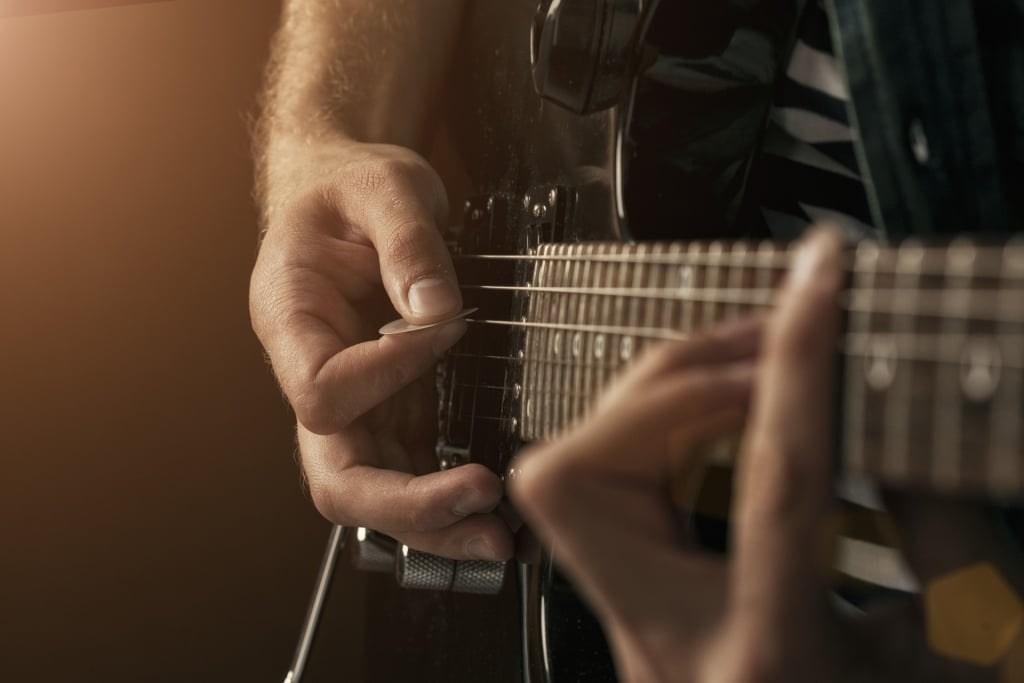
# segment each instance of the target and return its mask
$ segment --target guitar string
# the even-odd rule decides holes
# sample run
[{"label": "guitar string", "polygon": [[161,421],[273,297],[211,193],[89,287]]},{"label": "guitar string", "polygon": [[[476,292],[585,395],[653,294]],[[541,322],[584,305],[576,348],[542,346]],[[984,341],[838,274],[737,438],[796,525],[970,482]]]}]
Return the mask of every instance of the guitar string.
[{"label": "guitar string", "polygon": [[[1007,312],[1012,313],[1022,309],[1010,305],[999,295],[1002,290],[949,288],[940,290],[907,292],[899,289],[878,289],[867,291],[847,290],[840,296],[840,307],[843,311],[898,315],[1013,324],[1024,324],[1024,315],[1016,317],[1002,315]],[[592,287],[513,285],[469,285],[460,285],[460,289],[468,291],[494,291],[624,297],[641,301],[673,301],[683,304],[713,304],[775,307],[780,293],[777,289],[765,288],[713,287]],[[948,310],[954,306],[971,309],[966,312]]]},{"label": "guitar string", "polygon": [[[880,289],[871,291],[846,290],[840,297],[840,308],[848,312],[936,318],[953,321],[972,321],[1009,324],[1024,324],[1024,315],[1011,315],[1021,309],[1008,303],[1003,290],[981,289],[950,289],[931,291],[918,291],[912,295],[897,289]],[[700,288],[694,293],[682,288],[561,287],[553,286],[460,285],[466,291],[499,291],[550,294],[590,295],[597,297],[624,297],[638,301],[672,301],[682,304],[691,304],[758,307],[770,308],[777,305],[779,290],[763,288]]]},{"label": "guitar string", "polygon": [[[625,369],[628,361],[588,363],[564,358],[504,356],[466,352],[454,352],[455,356],[465,359],[478,359],[497,360],[522,365],[531,364],[535,367],[548,365],[561,370],[567,369],[600,370],[605,382],[611,379],[611,375]],[[840,352],[847,356],[862,361],[878,358],[878,354],[867,347],[872,334],[846,334],[839,346]],[[904,347],[895,352],[890,360],[894,361],[957,365],[963,364],[963,357],[953,354],[908,352]],[[597,397],[596,391],[591,393],[571,391],[555,388],[539,389],[520,385],[519,390],[524,397],[529,398],[557,396],[562,399],[582,399],[591,403]],[[488,384],[473,385],[455,384],[456,389],[486,389],[506,393],[516,391],[516,386]],[[497,420],[503,422],[518,422],[516,417],[494,416],[486,413],[474,414],[474,419]],[[1024,365],[1016,362],[1001,362],[1000,369],[1019,372],[1024,371]],[[1024,335],[1015,335],[1019,345],[1024,339]],[[939,335],[923,335],[928,338],[940,340]],[[489,321],[472,320],[477,323],[485,324]],[[599,391],[605,385],[601,384],[594,388]],[[902,335],[908,338],[922,335]]]},{"label": "guitar string", "polygon": [[[838,344],[840,353],[850,356],[876,357],[883,353],[893,353],[895,360],[960,364],[964,362],[964,353],[948,352],[928,352],[936,349],[963,348],[962,344],[950,340],[948,335],[927,332],[915,333],[882,333],[848,332],[843,334]],[[538,323],[467,318],[467,322],[482,325],[497,325],[524,328],[535,328],[551,330],[603,334],[614,336],[638,338],[645,341],[682,341],[689,337],[687,333],[668,331],[664,334],[652,335],[645,332],[661,330],[654,328],[640,328],[625,326],[585,326],[572,324]],[[586,367],[616,367],[606,363],[585,364],[566,358],[552,358],[507,356],[460,351],[453,355],[460,357],[524,363],[529,362]],[[989,338],[1007,341],[1020,348],[1024,348],[1024,333],[996,333]],[[1000,358],[1000,366],[1012,370],[1024,369],[1024,359],[1011,358]],[[930,346],[922,348],[917,342],[924,342]]]},{"label": "guitar string", "polygon": [[[973,247],[970,254],[959,253],[953,248],[934,247],[902,252],[895,248],[880,248],[869,256],[845,255],[840,266],[847,272],[897,275],[912,270],[915,274],[956,277],[967,275],[1013,279],[1024,279],[1024,244],[1011,247]],[[689,251],[621,254],[581,253],[511,254],[457,254],[452,257],[457,261],[482,260],[486,261],[539,262],[601,262],[624,265],[718,266],[776,270],[784,272],[791,266],[793,252],[783,249],[774,249],[768,252],[760,252],[755,250],[714,253]],[[992,268],[994,259],[1001,262],[998,267]],[[870,261],[862,266],[861,261]]]},{"label": "guitar string", "polygon": [[[614,264],[671,265],[683,267],[704,264],[712,266],[739,266],[757,271],[767,268],[782,270],[789,267],[791,253],[768,251],[748,253],[740,251],[716,253],[634,254],[621,255],[601,254],[461,255],[457,259],[507,260],[519,262],[538,261],[564,262],[579,261],[609,262]],[[636,299],[667,299],[686,301],[679,293],[691,288],[594,288],[470,286],[463,289],[481,289],[618,296],[628,295]],[[683,339],[686,333],[651,328],[531,323],[508,321],[469,319],[471,323],[608,333],[653,339]],[[771,307],[778,290],[772,289],[702,288],[703,298],[687,291],[691,299],[713,304]],[[970,320],[980,316],[951,314],[947,309],[934,313],[917,310],[903,311],[894,306],[887,310],[857,304],[852,300],[876,297],[899,300],[899,290],[854,291],[844,293],[843,306],[847,311],[927,316]],[[961,252],[961,264],[950,267],[930,272],[923,266],[927,261],[923,254],[915,261],[914,274],[921,276],[933,273],[947,277],[987,277],[971,260],[965,269]],[[618,370],[615,366],[587,364],[557,359],[527,359],[489,354],[460,354],[464,356],[566,367],[570,366]],[[1003,280],[1024,275],[1018,249],[999,248],[1005,264],[995,274]],[[909,354],[901,348],[896,355],[903,360],[958,364],[963,363],[963,357],[952,354]],[[877,263],[885,260],[880,251],[871,267],[858,269],[856,257],[848,270],[884,276],[901,274],[906,269],[887,271]],[[993,295],[1001,290],[946,290],[925,292],[955,297]],[[878,357],[877,351],[856,349],[846,343],[845,353],[850,356]],[[971,249],[971,255],[991,258],[996,256],[992,248]],[[942,336],[920,333],[907,337],[917,340],[940,340]],[[1002,318],[990,311],[984,311],[998,323],[1016,323],[1024,320]],[[950,248],[928,248],[932,255],[939,250],[948,262],[952,253]],[[571,399],[585,396],[550,390],[551,394]],[[516,419],[480,415],[476,418],[508,422]],[[508,392],[512,387],[488,385],[483,387]],[[756,298],[732,294],[755,291]],[[904,255],[890,251],[887,255],[900,260]],[[1012,363],[1004,366],[1019,371],[1019,366]],[[862,335],[864,342],[877,337]],[[736,270],[725,277],[736,278]]]}]

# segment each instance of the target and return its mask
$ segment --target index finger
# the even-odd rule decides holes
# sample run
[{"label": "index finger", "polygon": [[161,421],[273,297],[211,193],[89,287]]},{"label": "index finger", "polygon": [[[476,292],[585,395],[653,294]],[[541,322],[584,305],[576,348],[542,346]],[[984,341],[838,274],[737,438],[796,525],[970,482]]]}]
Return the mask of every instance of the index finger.
[{"label": "index finger", "polygon": [[835,350],[839,324],[838,296],[842,283],[840,264],[842,241],[837,232],[821,230],[812,235],[798,252],[778,307],[766,334],[763,359],[752,408],[752,415],[738,470],[737,538],[732,577],[733,616],[743,615],[733,623],[750,629],[752,634],[784,633],[798,639],[809,636],[826,598],[821,563],[822,526],[831,503],[833,399]]}]

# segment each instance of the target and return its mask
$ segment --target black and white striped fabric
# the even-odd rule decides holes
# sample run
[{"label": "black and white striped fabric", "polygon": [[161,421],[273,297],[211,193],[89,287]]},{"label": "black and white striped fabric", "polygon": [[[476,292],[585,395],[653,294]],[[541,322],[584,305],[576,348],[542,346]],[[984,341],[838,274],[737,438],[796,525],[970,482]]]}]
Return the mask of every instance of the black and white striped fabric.
[{"label": "black and white striped fabric", "polygon": [[801,20],[794,49],[784,76],[778,86],[763,146],[759,172],[759,206],[769,232],[777,239],[796,239],[810,224],[826,220],[837,223],[855,239],[873,233],[869,208],[854,150],[854,134],[847,108],[849,95],[843,74],[833,52],[827,14],[820,0],[811,0]]},{"label": "black and white striped fabric", "polygon": [[[761,214],[772,237],[782,240],[797,239],[813,223],[827,221],[839,225],[853,241],[874,234],[868,202],[854,148],[855,132],[847,109],[849,95],[845,79],[832,48],[828,16],[820,0],[811,0],[798,27],[797,39],[784,76],[778,85],[759,164],[758,200]],[[850,586],[873,586],[895,591],[916,591],[917,583],[897,549],[879,543],[877,538],[866,541],[848,527],[837,544],[836,570],[844,577],[845,587],[834,597],[840,605],[851,599]],[[884,520],[884,509],[877,488],[872,482],[847,478],[839,482],[838,495],[845,519]]]}]

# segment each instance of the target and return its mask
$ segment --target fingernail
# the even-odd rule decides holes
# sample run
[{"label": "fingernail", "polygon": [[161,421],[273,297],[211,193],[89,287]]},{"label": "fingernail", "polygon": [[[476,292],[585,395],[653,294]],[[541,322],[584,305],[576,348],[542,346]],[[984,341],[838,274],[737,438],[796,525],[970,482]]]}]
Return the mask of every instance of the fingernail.
[{"label": "fingernail", "polygon": [[474,559],[492,561],[498,561],[501,559],[494,550],[488,541],[482,537],[478,537],[469,541],[466,546],[466,554],[470,557]]},{"label": "fingernail", "polygon": [[472,514],[477,514],[490,512],[494,508],[495,504],[486,494],[476,489],[470,489],[462,494],[458,502],[453,506],[452,511],[455,515],[463,517]]},{"label": "fingernail", "polygon": [[794,288],[802,288],[814,282],[821,273],[825,260],[825,250],[821,238],[811,237],[799,246],[793,260],[789,275],[789,287]]},{"label": "fingernail", "polygon": [[459,297],[451,283],[446,279],[435,277],[429,277],[414,282],[410,287],[408,293],[409,304],[414,315],[433,318],[455,313],[460,306]]},{"label": "fingernail", "polygon": [[464,335],[469,326],[462,320],[458,320],[438,327],[431,345],[433,351],[436,356],[440,357]]}]

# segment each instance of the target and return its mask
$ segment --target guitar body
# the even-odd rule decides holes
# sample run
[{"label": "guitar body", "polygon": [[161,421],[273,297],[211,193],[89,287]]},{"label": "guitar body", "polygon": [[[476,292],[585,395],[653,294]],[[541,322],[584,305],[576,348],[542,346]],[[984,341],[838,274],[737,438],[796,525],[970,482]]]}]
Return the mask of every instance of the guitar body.
[{"label": "guitar body", "polygon": [[[444,127],[448,147],[454,148],[457,158],[444,157],[438,165],[452,196],[451,223],[460,222],[463,201],[471,197],[522,197],[529,189],[543,186],[579,188],[587,200],[573,202],[584,212],[590,239],[607,239],[616,237],[612,191],[612,152],[615,132],[609,112],[582,118],[541,100],[532,86],[529,51],[530,28],[536,6],[535,0],[504,0],[472,3],[453,72]],[[503,590],[497,597],[400,589],[392,576],[357,573],[349,562],[341,562],[335,590],[344,591],[347,586],[366,584],[365,614],[347,616],[365,624],[366,659],[363,665],[367,681],[385,683],[414,680],[489,683],[520,683],[525,680],[542,681],[539,668],[530,674],[524,659],[524,630],[521,590],[529,581],[554,580],[544,568],[518,578],[516,565],[510,565]],[[494,439],[479,435],[469,446],[472,458],[499,469],[515,444],[503,443],[504,453],[493,453]],[[614,680],[599,632],[595,634],[588,656],[599,659],[604,676],[588,680]],[[592,624],[569,624],[565,639],[594,633]]]},{"label": "guitar body", "polygon": [[[771,83],[744,83],[724,96],[697,102],[653,79],[627,79],[617,107],[582,116],[541,98],[535,88],[531,60],[531,28],[538,32],[536,0],[470,1],[447,93],[436,165],[446,182],[451,200],[450,222],[457,228],[450,237],[466,305],[481,308],[474,316],[502,321],[526,320],[528,300],[518,293],[473,290],[477,285],[528,283],[533,265],[517,261],[460,263],[459,255],[529,255],[546,243],[620,242],[627,239],[738,237],[740,201],[749,173],[750,155],[770,103]],[[495,597],[400,589],[386,574],[352,579],[350,564],[342,563],[338,590],[365,582],[366,681],[426,680],[507,683],[550,683],[616,680],[600,627],[549,561],[533,566],[509,564],[503,591]],[[525,330],[498,325],[474,325],[443,366],[439,383],[439,457],[444,460],[483,462],[500,474],[524,440],[521,423],[526,405],[520,402],[525,367],[521,360],[526,341]],[[697,41],[715,17],[682,17],[678,12],[688,4],[666,0],[658,5],[661,22],[674,27],[657,46],[659,54],[673,53],[675,40]],[[769,10],[746,18],[750,28],[772,35],[766,44],[780,45],[787,33],[774,27],[778,17],[795,17],[796,0],[770,0]],[[710,105],[715,113],[699,127],[676,126]],[[635,113],[637,124],[624,123]]]},{"label": "guitar body", "polygon": [[[715,19],[678,15],[695,3],[663,1],[649,26],[661,62],[641,66],[613,109],[580,116],[540,98],[533,85],[530,38],[536,10],[534,0],[471,1],[450,80],[437,163],[452,197],[449,240],[467,307],[474,307],[469,331],[443,362],[438,374],[438,456],[443,467],[479,461],[501,475],[515,452],[530,440],[551,438],[584,413],[597,391],[652,340],[673,338],[768,306],[787,264],[786,246],[733,241],[748,234],[753,157],[773,96],[771,68],[747,82],[721,81],[708,90],[704,58],[680,52],[702,37],[716,50],[716,32],[694,36]],[[841,412],[844,428],[840,470],[893,485],[1017,499],[1024,497],[1020,417],[1024,412],[1024,323],[1018,303],[1024,292],[1024,243],[985,249],[962,242],[943,247],[865,245],[854,254]],[[365,680],[539,683],[616,680],[600,628],[547,560],[536,566],[509,564],[501,593],[491,596],[400,589],[392,576],[362,574],[343,561],[335,590],[364,587],[363,612],[345,617],[363,623]],[[787,55],[799,1],[764,0],[741,22],[765,39],[745,42],[763,53],[741,55],[746,64]],[[941,461],[907,460],[901,435],[936,434],[956,424]],[[944,386],[919,401],[906,401],[908,387]],[[721,547],[722,529],[717,527],[706,542]],[[928,346],[939,331],[951,344]],[[897,299],[894,290],[915,290],[911,299]],[[700,501],[681,501],[701,514]]]}]

